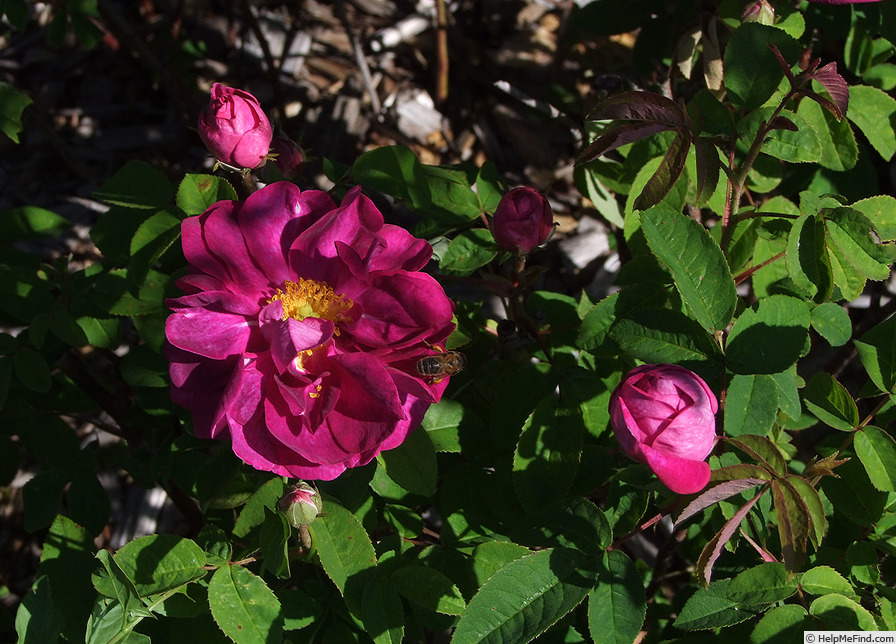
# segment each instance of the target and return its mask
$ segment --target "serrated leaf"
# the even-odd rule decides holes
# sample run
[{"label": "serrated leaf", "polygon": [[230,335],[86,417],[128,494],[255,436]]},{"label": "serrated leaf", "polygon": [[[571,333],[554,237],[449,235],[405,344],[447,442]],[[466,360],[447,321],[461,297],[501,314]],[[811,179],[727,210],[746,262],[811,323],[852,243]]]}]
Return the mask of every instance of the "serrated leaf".
[{"label": "serrated leaf", "polygon": [[242,566],[228,565],[217,569],[210,580],[208,591],[209,605],[213,618],[223,632],[237,644],[271,644],[282,641],[282,627],[283,621],[280,602],[264,581]]},{"label": "serrated leaf", "polygon": [[710,584],[714,565],[724,546],[737,530],[745,517],[762,496],[763,491],[759,493],[737,510],[721,529],[706,545],[699,556],[696,567],[698,578],[705,586]]},{"label": "serrated leaf", "polygon": [[778,408],[778,387],[771,376],[763,374],[740,375],[736,374],[731,378],[727,390],[724,413],[724,425],[726,435],[734,437],[744,434],[752,434],[765,435],[771,428],[776,419]]},{"label": "serrated leaf", "polygon": [[[850,89],[845,79],[838,73],[836,62],[831,62],[814,70],[807,69],[802,75],[818,82],[829,95],[835,109],[830,111],[839,119],[846,115],[849,105]],[[826,108],[831,109],[829,105],[822,103]]]},{"label": "serrated leaf", "polygon": [[589,120],[607,120],[612,119],[641,121],[658,123],[672,127],[679,127],[685,125],[685,118],[684,113],[679,104],[673,100],[659,94],[650,92],[632,91],[612,95],[599,105],[595,109],[589,116]]},{"label": "serrated leaf", "polygon": [[269,571],[276,576],[283,578],[289,578],[290,570],[288,555],[288,541],[292,534],[292,530],[284,514],[265,509],[266,516],[260,530],[259,541],[263,558],[263,569]]},{"label": "serrated leaf", "polygon": [[578,551],[560,548],[543,550],[513,561],[492,575],[469,602],[457,625],[451,640],[452,644],[499,643],[510,642],[525,644],[538,636],[581,602],[587,595],[593,584],[593,573],[585,574],[578,569],[586,562],[586,555]]},{"label": "serrated leaf", "polygon": [[71,222],[66,218],[59,215],[52,211],[36,206],[21,206],[3,210],[0,214],[0,239],[7,243],[32,240],[57,235],[71,226]]},{"label": "serrated leaf", "polygon": [[781,606],[777,606],[766,612],[756,625],[751,634],[749,640],[750,644],[781,644],[785,642],[803,642],[804,632],[811,629],[813,625],[809,619],[806,609],[801,606],[793,604],[788,604]]},{"label": "serrated leaf", "polygon": [[586,553],[609,547],[612,540],[612,527],[604,512],[588,500],[581,497],[572,497],[559,499],[547,505],[540,507],[537,512],[530,513],[514,533],[517,542],[535,547],[554,546],[576,548]]},{"label": "serrated leaf", "polygon": [[854,448],[872,484],[878,490],[889,492],[896,492],[896,442],[891,435],[879,428],[872,426],[866,426],[854,434]]},{"label": "serrated leaf", "polygon": [[483,585],[495,572],[511,562],[531,553],[530,550],[524,546],[504,541],[488,541],[475,547],[472,556],[473,560],[472,571],[478,587]]},{"label": "serrated leaf", "polygon": [[829,594],[816,598],[809,607],[809,614],[819,619],[824,624],[826,629],[841,631],[872,631],[877,630],[877,625],[872,614],[856,602],[839,594]]},{"label": "serrated leaf", "polygon": [[718,360],[718,350],[711,335],[695,321],[681,313],[668,309],[653,308],[636,311],[617,321],[611,331],[611,336],[623,350],[648,363],[671,363],[684,365]]},{"label": "serrated leaf", "polygon": [[796,490],[786,479],[774,479],[771,484],[773,498],[784,563],[788,571],[795,572],[799,570],[805,557],[810,521],[808,509]]},{"label": "serrated leaf", "polygon": [[676,183],[684,170],[691,141],[690,136],[684,131],[678,131],[674,137],[655,172],[647,182],[634,202],[634,209],[639,210],[647,209],[660,203],[666,196]]},{"label": "serrated leaf", "polygon": [[678,290],[699,323],[710,332],[725,328],[732,318],[736,302],[735,285],[723,253],[717,244],[702,225],[679,212],[674,211],[664,206],[658,206],[640,213],[641,224],[649,245],[659,260],[669,269]]},{"label": "serrated leaf", "polygon": [[824,372],[818,372],[812,377],[804,390],[803,399],[806,409],[827,425],[842,431],[851,431],[859,424],[859,413],[855,402],[845,387],[830,375]]},{"label": "serrated leaf", "polygon": [[896,198],[889,195],[878,195],[852,203],[851,208],[859,211],[873,222],[876,233],[882,241],[896,241]]},{"label": "serrated leaf", "polygon": [[782,159],[794,163],[816,163],[822,159],[824,149],[814,126],[797,113],[787,111],[786,118],[780,117],[785,123],[776,120],[772,122],[773,128],[763,145],[762,152],[778,159]]},{"label": "serrated leaf", "polygon": [[819,165],[830,170],[841,172],[854,168],[858,160],[859,151],[855,137],[848,121],[840,119],[828,112],[824,111],[818,103],[811,101],[801,101],[797,113],[806,123],[806,127],[814,129],[820,149]]},{"label": "serrated leaf", "polygon": [[392,574],[391,580],[398,592],[410,601],[419,605],[428,610],[448,615],[459,615],[463,613],[466,607],[466,603],[456,585],[445,575],[438,570],[420,565],[413,565],[400,568]]},{"label": "serrated leaf", "polygon": [[673,624],[677,628],[688,631],[701,630],[737,624],[753,616],[754,612],[727,598],[727,590],[731,580],[725,579],[710,583],[706,588],[698,589],[687,601]]},{"label": "serrated leaf", "polygon": [[893,125],[893,116],[896,112],[896,100],[878,88],[861,85],[851,85],[850,90],[850,101],[847,118],[859,128],[874,148],[888,162],[896,152],[896,132]]},{"label": "serrated leaf", "polygon": [[439,264],[440,269],[449,274],[456,275],[469,275],[475,270],[491,262],[496,256],[498,252],[491,231],[480,228],[465,231],[454,237],[442,255]]},{"label": "serrated leaf", "polygon": [[603,133],[588,146],[575,161],[579,166],[590,162],[609,152],[622,146],[673,128],[667,125],[651,122],[642,122],[638,123],[630,123],[613,127]]},{"label": "serrated leaf", "polygon": [[726,358],[728,368],[738,374],[775,374],[787,370],[800,356],[807,338],[810,321],[809,309],[804,301],[784,295],[773,295],[760,300],[738,316],[726,340]]},{"label": "serrated leaf", "polygon": [[552,395],[542,400],[525,423],[514,453],[513,466],[513,483],[522,506],[530,512],[566,495],[575,479],[581,454],[583,437],[585,433],[581,410],[577,407],[559,407],[557,399]]},{"label": "serrated leaf", "polygon": [[261,525],[264,521],[266,508],[270,510],[275,509],[277,502],[284,493],[286,489],[285,483],[281,477],[276,477],[266,482],[254,492],[242,508],[233,529],[233,536],[240,538],[246,537],[253,528]]},{"label": "serrated leaf", "polygon": [[827,520],[824,505],[816,488],[807,480],[800,476],[788,475],[785,480],[794,488],[798,496],[802,499],[808,513],[809,526],[808,535],[810,540],[817,550],[827,530]]},{"label": "serrated leaf", "polygon": [[369,536],[357,518],[349,511],[328,497],[324,505],[324,511],[309,527],[313,544],[317,549],[321,563],[326,573],[339,589],[352,611],[357,613],[360,608],[364,588],[374,572],[376,564],[376,555]]},{"label": "serrated leaf", "polygon": [[589,631],[595,644],[629,644],[635,640],[643,625],[646,612],[646,602],[643,582],[637,569],[630,559],[620,550],[611,550],[603,553],[598,582],[589,595],[588,614]]},{"label": "serrated leaf", "polygon": [[794,222],[788,240],[785,260],[788,272],[795,285],[804,290],[818,303],[826,301],[831,293],[834,281],[831,272],[831,264],[826,250],[824,224],[814,215],[803,215]]},{"label": "serrated leaf", "polygon": [[833,347],[843,346],[850,339],[852,332],[852,324],[848,312],[844,307],[832,302],[828,302],[819,305],[812,309],[810,316],[811,326]]},{"label": "serrated leaf", "polygon": [[361,618],[367,633],[377,644],[402,644],[404,632],[404,609],[398,593],[390,583],[376,576],[367,584],[362,595],[361,612]]},{"label": "serrated leaf", "polygon": [[784,75],[770,46],[775,45],[785,60],[791,62],[795,60],[800,50],[796,40],[777,28],[756,23],[742,23],[735,32],[727,45],[724,56],[724,83],[729,93],[729,99],[737,110],[750,111],[760,106],[768,100],[777,88]]},{"label": "serrated leaf", "polygon": [[896,387],[896,316],[891,316],[862,335],[855,343],[856,350],[865,369],[874,384],[883,392],[893,392]]},{"label": "serrated leaf", "polygon": [[56,642],[64,626],[65,622],[63,615],[54,605],[49,586],[49,580],[45,577],[38,577],[29,591],[22,600],[16,613],[15,628],[19,636],[18,643],[25,644],[47,642]]},{"label": "serrated leaf", "polygon": [[849,597],[855,596],[855,590],[852,586],[842,575],[832,568],[828,566],[817,566],[807,571],[800,576],[799,583],[801,588],[804,592],[814,595],[839,594]]},{"label": "serrated leaf", "polygon": [[187,173],[178,188],[176,196],[176,204],[186,215],[197,215],[202,213],[215,203],[224,200],[237,200],[237,195],[232,185],[225,179],[212,175]]},{"label": "serrated leaf", "polygon": [[174,197],[174,191],[173,187],[165,176],[146,162],[138,160],[131,160],[126,163],[112,178],[94,191],[93,196],[97,199],[112,204],[133,208],[162,210],[170,205]]},{"label": "serrated leaf", "polygon": [[140,596],[145,597],[167,591],[201,578],[207,573],[203,566],[206,562],[205,554],[199,546],[191,540],[170,534],[157,534],[138,538],[124,545],[114,556],[115,562],[132,581]]},{"label": "serrated leaf", "polygon": [[786,460],[780,450],[774,443],[764,436],[746,434],[733,438],[726,437],[724,440],[745,453],[755,460],[762,466],[768,468],[771,473],[785,474],[787,470]]},{"label": "serrated leaf", "polygon": [[770,562],[757,565],[740,573],[732,579],[727,589],[727,598],[739,604],[757,604],[778,602],[792,595],[798,590],[796,578],[790,575],[783,564]]},{"label": "serrated leaf", "polygon": [[830,239],[854,268],[868,278],[879,281],[888,278],[890,271],[890,265],[896,258],[895,246],[881,244],[876,240],[877,234],[874,230],[874,224],[858,210],[842,207],[823,211],[825,219],[825,228]]},{"label": "serrated leaf", "polygon": [[429,496],[434,492],[437,478],[437,470],[436,453],[428,433],[424,431],[413,431],[398,448],[382,452],[378,458],[382,462],[389,477],[403,488],[413,493],[425,496]]},{"label": "serrated leaf", "polygon": [[839,478],[829,476],[824,478],[821,484],[822,489],[836,511],[840,512],[847,518],[861,526],[870,526],[879,521],[884,512],[887,494],[879,491],[874,488],[861,464],[854,458],[836,467],[836,473]]},{"label": "serrated leaf", "polygon": [[695,514],[725,499],[767,482],[769,478],[740,478],[742,479],[727,480],[710,487],[705,491],[701,493],[686,506],[676,520],[675,525],[677,526]]}]

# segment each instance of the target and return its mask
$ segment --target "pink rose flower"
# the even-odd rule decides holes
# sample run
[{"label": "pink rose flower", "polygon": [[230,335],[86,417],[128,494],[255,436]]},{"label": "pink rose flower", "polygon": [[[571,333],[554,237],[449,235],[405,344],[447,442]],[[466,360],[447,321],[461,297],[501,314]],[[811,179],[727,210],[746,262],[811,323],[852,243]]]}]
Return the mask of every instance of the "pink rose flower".
[{"label": "pink rose flower", "polygon": [[612,427],[622,450],[635,460],[647,464],[669,489],[679,494],[691,494],[702,490],[709,481],[711,470],[706,461],[716,441],[715,415],[719,408],[714,394],[701,378],[687,369],[676,365],[641,365],[629,372],[613,392],[609,406]]},{"label": "pink rose flower", "polygon": [[518,187],[503,196],[495,212],[492,223],[492,233],[498,245],[507,250],[528,253],[547,240],[553,230],[553,214],[546,198],[534,189],[526,187]]},{"label": "pink rose flower", "polygon": [[255,168],[263,162],[269,151],[272,138],[272,128],[257,99],[250,93],[215,83],[211,89],[209,102],[200,114],[198,124],[199,135],[208,149],[217,160],[237,168]]},{"label": "pink rose flower", "polygon": [[350,190],[338,208],[324,191],[301,190],[289,182],[278,182],[261,189],[242,202],[220,201],[201,215],[182,221],[182,248],[192,271],[177,282],[186,295],[166,302],[173,312],[166,322],[173,401],[193,411],[195,435],[202,438],[230,438],[235,454],[254,468],[292,477],[331,480],[348,468],[366,464],[381,451],[396,448],[421,421],[429,404],[439,400],[449,379],[433,383],[414,372],[417,360],[434,354],[452,331],[453,304],[433,277],[420,271],[433,253],[428,243],[393,225],[384,224],[382,215],[358,187]]}]

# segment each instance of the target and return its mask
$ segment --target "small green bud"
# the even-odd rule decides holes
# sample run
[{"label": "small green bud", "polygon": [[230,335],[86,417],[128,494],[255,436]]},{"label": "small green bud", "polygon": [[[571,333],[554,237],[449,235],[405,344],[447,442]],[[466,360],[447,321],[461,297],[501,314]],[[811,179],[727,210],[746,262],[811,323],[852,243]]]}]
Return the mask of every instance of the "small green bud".
[{"label": "small green bud", "polygon": [[300,481],[290,487],[289,491],[281,498],[278,504],[279,510],[285,514],[290,524],[294,527],[306,526],[313,522],[320,513],[322,506],[322,499],[316,490],[306,482]]},{"label": "small green bud", "polygon": [[747,4],[744,9],[742,15],[742,22],[757,22],[764,25],[773,26],[775,21],[775,12],[773,6],[766,0],[757,0]]}]

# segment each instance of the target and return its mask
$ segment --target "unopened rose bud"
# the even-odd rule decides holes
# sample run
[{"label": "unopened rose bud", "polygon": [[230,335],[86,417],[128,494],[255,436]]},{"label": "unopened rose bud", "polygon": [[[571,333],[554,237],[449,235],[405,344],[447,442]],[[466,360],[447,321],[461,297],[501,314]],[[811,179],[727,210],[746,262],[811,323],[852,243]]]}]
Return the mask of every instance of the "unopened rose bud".
[{"label": "unopened rose bud", "polygon": [[255,168],[264,162],[270,149],[272,137],[272,128],[257,99],[250,93],[215,83],[211,89],[209,102],[200,114],[198,125],[199,135],[208,149],[218,161],[237,168]]},{"label": "unopened rose bud", "polygon": [[322,499],[316,490],[308,484],[302,481],[290,487],[289,491],[281,498],[278,504],[279,510],[285,514],[290,524],[297,529],[308,525],[314,521],[322,509]]},{"label": "unopened rose bud", "polygon": [[693,372],[676,365],[641,365],[629,372],[613,392],[609,406],[612,427],[622,450],[635,460],[647,464],[669,489],[680,494],[698,493],[709,482],[711,471],[706,461],[716,442],[715,415],[718,410],[716,397],[705,382]]},{"label": "unopened rose bud", "polygon": [[272,146],[272,151],[276,154],[275,161],[275,165],[284,178],[291,179],[300,175],[304,164],[304,156],[300,147],[291,139],[282,136],[278,136],[273,139]]},{"label": "unopened rose bud", "polygon": [[773,26],[775,19],[775,11],[771,4],[766,0],[756,0],[758,1],[749,2],[745,7],[742,14],[742,22],[756,22],[765,25]]},{"label": "unopened rose bud", "polygon": [[518,187],[503,196],[495,212],[492,223],[492,233],[498,245],[507,250],[528,253],[547,240],[553,229],[553,214],[547,199],[534,189],[526,187]]}]

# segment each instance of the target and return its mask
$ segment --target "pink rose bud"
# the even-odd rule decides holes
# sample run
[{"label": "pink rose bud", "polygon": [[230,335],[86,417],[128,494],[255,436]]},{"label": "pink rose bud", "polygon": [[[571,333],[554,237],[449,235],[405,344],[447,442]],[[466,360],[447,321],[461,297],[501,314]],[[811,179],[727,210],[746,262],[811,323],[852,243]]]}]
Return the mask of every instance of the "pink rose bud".
[{"label": "pink rose bud", "polygon": [[553,229],[553,217],[551,208],[546,198],[534,189],[526,187],[518,187],[503,196],[495,212],[492,223],[492,233],[497,243],[506,250],[528,253],[547,240]]},{"label": "pink rose bud", "polygon": [[248,92],[231,88],[215,83],[211,89],[209,102],[200,114],[198,125],[199,134],[207,148],[218,161],[237,168],[254,168],[263,163],[269,151],[272,137],[272,128],[257,99]]},{"label": "pink rose bud", "polygon": [[771,4],[766,0],[758,0],[747,5],[742,12],[742,22],[757,22],[764,25],[773,26],[775,19],[775,11]]},{"label": "pink rose bud", "polygon": [[291,139],[282,136],[278,136],[273,139],[272,146],[273,151],[276,155],[275,162],[277,168],[284,178],[294,178],[300,174],[304,163],[304,157],[301,148]]},{"label": "pink rose bud", "polygon": [[280,499],[278,506],[281,512],[285,514],[289,522],[293,527],[306,526],[313,522],[319,514],[322,508],[322,499],[315,489],[303,481],[290,487],[289,491]]},{"label": "pink rose bud", "polygon": [[711,470],[705,460],[711,452],[716,440],[715,415],[718,410],[716,397],[705,382],[693,372],[677,365],[662,364],[640,366],[629,372],[613,392],[609,406],[611,422],[615,435],[623,451],[635,460],[647,464],[668,488],[677,494],[693,494],[703,489],[710,480]]}]

